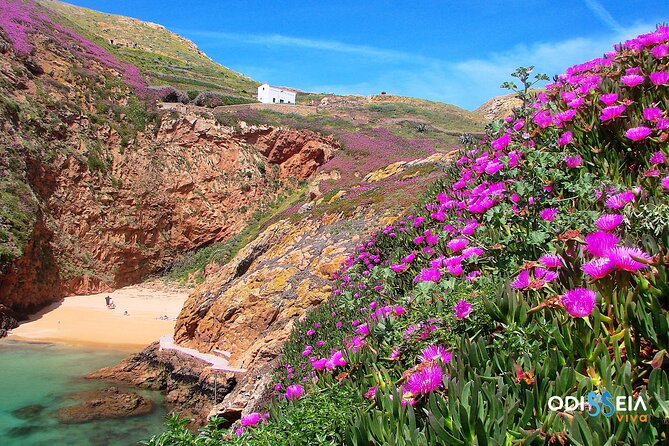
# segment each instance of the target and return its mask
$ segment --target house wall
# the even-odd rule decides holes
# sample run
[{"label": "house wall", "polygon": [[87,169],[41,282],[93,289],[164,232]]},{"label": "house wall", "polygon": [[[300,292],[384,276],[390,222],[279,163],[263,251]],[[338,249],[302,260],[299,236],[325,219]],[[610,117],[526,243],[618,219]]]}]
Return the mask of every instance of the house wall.
[{"label": "house wall", "polygon": [[268,84],[264,84],[258,87],[258,100],[263,103],[288,103],[295,104],[296,93],[270,86]]}]

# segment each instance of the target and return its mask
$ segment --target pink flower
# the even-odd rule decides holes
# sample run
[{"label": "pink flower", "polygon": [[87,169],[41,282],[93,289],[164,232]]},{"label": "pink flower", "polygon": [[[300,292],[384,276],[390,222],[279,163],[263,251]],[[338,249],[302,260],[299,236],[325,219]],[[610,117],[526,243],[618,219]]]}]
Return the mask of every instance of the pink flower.
[{"label": "pink flower", "polygon": [[347,365],[347,362],[345,358],[344,360],[343,353],[340,351],[336,351],[331,357],[329,362],[331,362],[334,367],[342,367]]},{"label": "pink flower", "polygon": [[374,397],[376,393],[377,388],[375,387],[368,387],[368,388],[367,392],[363,395],[366,399],[370,399]]},{"label": "pink flower", "polygon": [[411,374],[404,385],[403,388],[405,394],[409,393],[414,396],[421,394],[426,395],[432,391],[437,389],[443,385],[443,372],[440,366],[436,365],[433,365]]},{"label": "pink flower", "polygon": [[664,130],[668,128],[669,128],[669,119],[664,118],[660,118],[656,123],[656,128],[659,130]]},{"label": "pink flower", "polygon": [[482,248],[478,247],[471,247],[463,250],[461,253],[463,259],[467,259],[474,256],[478,256],[482,255],[485,251]]},{"label": "pink flower", "polygon": [[663,113],[661,109],[657,107],[650,107],[648,108],[644,108],[643,111],[643,117],[645,120],[652,121],[656,121],[662,117]]},{"label": "pink flower", "polygon": [[466,239],[462,238],[456,238],[448,242],[447,246],[454,251],[457,252],[461,250],[466,247],[469,243],[470,242]]},{"label": "pink flower", "polygon": [[547,268],[559,268],[562,264],[562,259],[559,255],[553,254],[546,254],[541,257],[537,260]]},{"label": "pink flower", "polygon": [[558,145],[563,146],[568,144],[572,142],[573,138],[573,136],[571,131],[566,131],[559,137],[558,141]]},{"label": "pink flower", "polygon": [[634,141],[642,140],[649,136],[652,132],[652,130],[645,126],[640,126],[638,127],[634,127],[629,129],[625,134],[626,137]]},{"label": "pink flower", "polygon": [[358,326],[355,331],[360,334],[364,336],[370,335],[369,334],[369,327],[367,323],[366,323]]},{"label": "pink flower", "polygon": [[466,280],[470,282],[474,282],[480,275],[481,277],[481,272],[479,271],[473,271],[466,275]]},{"label": "pink flower", "polygon": [[612,248],[609,254],[609,258],[614,264],[616,269],[618,269],[633,272],[639,269],[648,267],[648,265],[637,260],[643,260],[647,261],[651,259],[649,255],[640,249],[627,247],[621,246],[623,247],[618,247]]},{"label": "pink flower", "polygon": [[661,180],[661,183],[664,188],[669,190],[669,175]]},{"label": "pink flower", "polygon": [[611,93],[607,94],[604,94],[600,96],[600,101],[604,103],[606,105],[610,105],[614,104],[617,100],[618,98],[618,94],[616,93]]},{"label": "pink flower", "polygon": [[354,353],[358,351],[361,347],[365,345],[364,339],[360,338],[362,337],[356,336],[346,343],[346,348],[351,349]]},{"label": "pink flower", "polygon": [[313,358],[309,358],[309,361],[312,366],[315,370],[323,370],[326,368],[327,362],[327,358],[324,358],[318,359],[311,357]]},{"label": "pink flower", "polygon": [[498,138],[492,141],[491,146],[493,149],[500,150],[508,146],[510,142],[510,135],[505,133],[505,134]]},{"label": "pink flower", "polygon": [[630,191],[626,191],[621,193],[613,195],[606,200],[605,205],[612,209],[620,209],[626,206],[629,202],[634,201],[635,197],[634,193]]},{"label": "pink flower", "polygon": [[585,101],[586,100],[582,97],[580,97],[570,101],[567,103],[569,107],[576,109],[582,106]]},{"label": "pink flower", "polygon": [[460,299],[456,304],[454,308],[455,315],[457,320],[461,320],[469,316],[473,310],[473,306],[464,299]]},{"label": "pink flower", "polygon": [[597,257],[607,257],[612,248],[619,242],[618,236],[609,232],[598,231],[585,236],[586,249],[593,255]]},{"label": "pink flower", "polygon": [[416,255],[416,253],[414,252],[406,256],[402,259],[402,262],[406,264],[411,263],[414,259]]},{"label": "pink flower", "polygon": [[661,72],[655,72],[650,74],[649,77],[651,81],[654,85],[664,85],[668,83],[669,81],[669,72],[663,71]]},{"label": "pink flower", "polygon": [[298,399],[305,393],[304,389],[301,385],[297,384],[293,384],[293,385],[287,387],[285,394],[284,393],[285,398],[291,400]]},{"label": "pink flower", "polygon": [[269,417],[268,413],[264,414],[260,414],[256,412],[251,413],[241,418],[241,426],[255,426],[258,422],[263,421]]},{"label": "pink flower", "polygon": [[545,220],[546,221],[553,221],[558,213],[558,209],[554,208],[548,208],[541,210],[540,213],[541,218]]},{"label": "pink flower", "polygon": [[604,122],[618,117],[622,115],[626,108],[626,106],[622,105],[615,106],[609,106],[602,109],[602,113],[599,119]]},{"label": "pink flower", "polygon": [[440,270],[436,268],[423,268],[419,274],[414,278],[414,282],[423,282],[428,281],[435,282],[439,282],[441,275]]},{"label": "pink flower", "polygon": [[544,285],[543,281],[544,282],[550,282],[557,279],[559,276],[557,272],[548,270],[540,267],[534,267],[534,275],[536,279],[534,284],[531,283],[530,285],[534,285],[534,287],[540,287]]},{"label": "pink flower", "polygon": [[440,345],[430,345],[421,351],[421,353],[418,358],[421,363],[426,362],[438,360],[446,363],[450,363],[451,359],[451,353],[444,348]]},{"label": "pink flower", "polygon": [[551,124],[553,120],[552,116],[548,110],[544,110],[534,115],[533,120],[540,128],[545,128],[551,125]]},{"label": "pink flower", "polygon": [[582,265],[581,269],[587,274],[593,277],[593,279],[600,279],[604,277],[614,270],[615,265],[611,259],[607,258],[600,258],[589,261]]},{"label": "pink flower", "polygon": [[426,236],[426,241],[428,245],[433,245],[437,244],[439,239],[437,234],[433,234],[428,230],[425,232]]},{"label": "pink flower", "polygon": [[510,286],[515,289],[524,289],[529,287],[530,281],[530,274],[529,270],[524,270],[519,273],[519,275],[511,282]]},{"label": "pink flower", "polygon": [[669,54],[669,47],[666,45],[657,45],[650,50],[650,52],[655,58],[660,59],[668,54]]},{"label": "pink flower", "polygon": [[581,166],[582,162],[582,158],[578,155],[574,157],[566,157],[565,159],[565,163],[567,168],[575,168]]},{"label": "pink flower", "polygon": [[632,87],[636,86],[640,84],[645,80],[645,76],[636,74],[631,74],[623,76],[622,76],[620,80],[626,85]]},{"label": "pink flower", "polygon": [[560,301],[562,305],[571,317],[588,317],[592,312],[596,302],[596,292],[585,288],[578,288],[568,291],[561,297]]},{"label": "pink flower", "polygon": [[398,273],[402,272],[409,268],[409,265],[402,263],[400,264],[391,264],[390,268],[395,272]]},{"label": "pink flower", "polygon": [[652,164],[661,164],[665,163],[666,159],[666,158],[663,153],[658,151],[659,152],[656,152],[650,157],[649,162]]},{"label": "pink flower", "polygon": [[619,214],[605,214],[596,219],[596,224],[599,229],[605,231],[612,231],[624,220],[624,216]]}]

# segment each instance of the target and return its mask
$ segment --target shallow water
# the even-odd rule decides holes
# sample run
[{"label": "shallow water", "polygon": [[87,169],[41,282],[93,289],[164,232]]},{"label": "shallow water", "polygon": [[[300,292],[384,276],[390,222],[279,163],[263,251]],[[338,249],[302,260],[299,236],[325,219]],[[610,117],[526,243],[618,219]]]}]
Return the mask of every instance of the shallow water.
[{"label": "shallow water", "polygon": [[67,396],[71,393],[110,385],[94,380],[85,380],[78,377],[102,367],[113,365],[129,354],[125,352],[90,350],[46,343],[25,343],[5,339],[0,341],[0,445],[5,446],[55,446],[59,445],[76,446],[128,446],[147,439],[161,431],[166,412],[162,405],[162,398],[158,392],[133,390],[154,401],[157,410],[148,415],[117,420],[103,420],[80,424],[63,424],[55,416],[56,409],[77,403]]}]

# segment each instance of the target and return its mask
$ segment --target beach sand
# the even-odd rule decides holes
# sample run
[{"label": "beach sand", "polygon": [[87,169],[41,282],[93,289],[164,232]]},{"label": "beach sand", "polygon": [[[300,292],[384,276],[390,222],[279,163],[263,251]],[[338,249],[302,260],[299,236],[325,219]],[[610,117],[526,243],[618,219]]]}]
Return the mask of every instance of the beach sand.
[{"label": "beach sand", "polygon": [[[130,350],[137,351],[157,340],[163,335],[173,333],[176,318],[189,294],[188,290],[173,291],[157,283],[147,283],[119,289],[113,292],[81,296],[71,296],[40,311],[11,331],[9,338],[23,341],[44,342],[54,342],[88,347]],[[104,298],[109,295],[115,303],[115,309],[107,309]]]}]

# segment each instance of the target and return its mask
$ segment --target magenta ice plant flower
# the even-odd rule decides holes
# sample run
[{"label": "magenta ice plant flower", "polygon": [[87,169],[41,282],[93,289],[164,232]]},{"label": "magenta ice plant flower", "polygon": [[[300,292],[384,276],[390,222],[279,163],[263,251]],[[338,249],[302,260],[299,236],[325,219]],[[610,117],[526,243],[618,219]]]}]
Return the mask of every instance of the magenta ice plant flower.
[{"label": "magenta ice plant flower", "polygon": [[619,225],[623,222],[624,216],[620,214],[605,214],[596,219],[596,224],[599,229],[603,231],[612,231]]},{"label": "magenta ice plant flower", "polygon": [[634,127],[627,130],[625,134],[626,137],[634,141],[639,141],[644,139],[648,137],[652,133],[652,129],[648,127],[644,126],[637,126],[639,127]]},{"label": "magenta ice plant flower", "polygon": [[622,105],[618,105],[616,106],[609,106],[604,108],[601,113],[600,120],[604,122],[614,119],[622,115],[626,108],[626,106]]},{"label": "magenta ice plant flower", "polygon": [[663,116],[663,112],[660,108],[656,107],[649,107],[643,109],[643,117],[645,120],[652,121],[656,121],[662,117]]},{"label": "magenta ice plant flower", "polygon": [[455,304],[454,309],[455,315],[457,320],[461,320],[467,317],[471,314],[473,310],[473,305],[468,302],[465,299],[461,299]]},{"label": "magenta ice plant flower", "polygon": [[294,384],[289,386],[288,386],[284,395],[286,399],[291,400],[299,399],[305,392],[304,388],[299,384]]},{"label": "magenta ice plant flower", "polygon": [[554,254],[545,254],[537,260],[547,268],[557,268],[562,266],[563,262],[562,258],[558,255]]},{"label": "magenta ice plant flower", "polygon": [[661,180],[661,183],[664,188],[669,190],[669,175]]},{"label": "magenta ice plant flower", "polygon": [[648,161],[652,164],[661,164],[665,163],[666,159],[665,155],[661,152],[658,151],[652,154]]},{"label": "magenta ice plant flower", "polygon": [[255,412],[253,412],[241,418],[241,426],[247,427],[250,426],[254,426],[260,422],[265,420],[265,419],[269,418],[269,413],[262,414]]},{"label": "magenta ice plant flower", "polygon": [[668,83],[669,83],[669,72],[663,71],[659,72],[655,72],[650,74],[649,77],[651,81],[654,85],[664,85]]},{"label": "magenta ice plant flower", "polygon": [[439,345],[430,345],[422,350],[418,358],[420,362],[439,361],[446,363],[450,363],[451,359],[451,353],[444,348],[443,346]]},{"label": "magenta ice plant flower", "polygon": [[435,268],[423,268],[419,274],[414,278],[414,282],[426,282],[428,281],[438,283],[441,277],[441,273],[439,269]]},{"label": "magenta ice plant flower", "polygon": [[637,74],[629,74],[624,76],[623,77],[622,75],[620,80],[626,85],[630,87],[633,87],[638,85],[644,82],[645,78],[645,76]]},{"label": "magenta ice plant flower", "polygon": [[572,142],[573,138],[573,136],[571,131],[566,131],[559,137],[558,141],[558,145],[563,146],[568,144]]},{"label": "magenta ice plant flower", "polygon": [[562,305],[571,317],[588,317],[592,312],[595,305],[597,296],[595,291],[584,288],[577,288],[568,291],[559,299]]},{"label": "magenta ice plant flower", "polygon": [[565,163],[567,168],[573,168],[580,167],[582,163],[582,159],[580,155],[576,155],[578,156],[570,157],[566,157],[565,159]]},{"label": "magenta ice plant flower", "polygon": [[603,231],[599,231],[589,234],[585,237],[586,249],[593,255],[597,257],[607,257],[612,248],[614,248],[619,241],[619,237],[612,233]]},{"label": "magenta ice plant flower", "polygon": [[620,209],[626,206],[629,202],[634,201],[635,197],[634,193],[631,191],[625,191],[620,193],[613,195],[608,198],[605,203],[606,206],[612,209]]},{"label": "magenta ice plant flower", "polygon": [[530,270],[524,270],[519,273],[519,275],[511,282],[510,286],[515,289],[524,289],[529,287],[530,281]]},{"label": "magenta ice plant flower", "polygon": [[462,238],[451,239],[447,244],[447,246],[452,250],[456,252],[460,251],[466,247],[469,243],[468,239]]},{"label": "magenta ice plant flower", "polygon": [[604,103],[604,104],[608,106],[612,105],[616,102],[618,98],[618,94],[616,93],[611,93],[607,94],[604,94],[600,96],[600,101]]},{"label": "magenta ice plant flower", "polygon": [[587,262],[583,264],[581,268],[583,271],[594,279],[600,279],[604,277],[614,270],[615,266],[614,262],[608,258],[598,258]]},{"label": "magenta ice plant flower", "polygon": [[547,208],[540,211],[540,216],[543,220],[548,221],[553,221],[558,213],[559,212],[557,208]]},{"label": "magenta ice plant flower", "polygon": [[403,387],[404,392],[416,396],[420,394],[425,395],[439,388],[443,385],[443,372],[440,366],[436,365],[432,365],[411,374],[407,380]]},{"label": "magenta ice plant flower", "polygon": [[609,259],[613,262],[616,269],[633,272],[648,267],[649,265],[638,260],[649,261],[652,257],[639,248],[622,246],[612,248],[609,253]]}]

